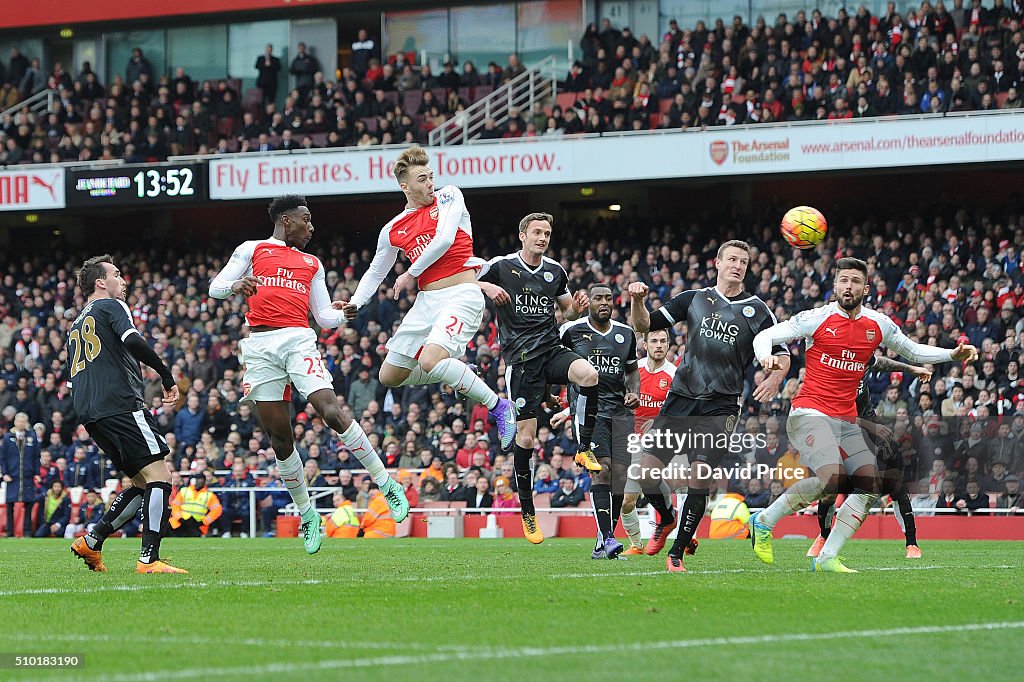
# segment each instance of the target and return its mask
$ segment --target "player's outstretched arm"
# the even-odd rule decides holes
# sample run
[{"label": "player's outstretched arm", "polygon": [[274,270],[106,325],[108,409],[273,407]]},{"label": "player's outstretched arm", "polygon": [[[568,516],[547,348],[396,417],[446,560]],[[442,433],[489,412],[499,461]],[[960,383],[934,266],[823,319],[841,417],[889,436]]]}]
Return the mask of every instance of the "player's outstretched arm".
[{"label": "player's outstretched arm", "polygon": [[583,314],[589,310],[590,301],[589,296],[581,290],[570,296],[566,294],[556,299],[563,316],[566,321],[574,321],[579,319]]},{"label": "player's outstretched arm", "polygon": [[786,321],[775,324],[763,330],[756,335],[753,342],[753,348],[756,359],[765,370],[770,372],[779,371],[781,378],[784,360],[788,371],[789,355],[773,354],[773,349],[777,346],[790,342],[798,338],[809,337],[814,331],[819,321],[816,309],[802,312]]},{"label": "player's outstretched arm", "polygon": [[136,360],[152,368],[159,374],[166,398],[171,391],[177,392],[177,387],[170,370],[162,360],[140,334],[134,333],[128,335],[123,342],[125,347]]},{"label": "player's outstretched arm", "polygon": [[791,364],[791,356],[787,353],[776,352],[773,357],[777,358],[779,366],[777,370],[771,372],[766,377],[752,392],[752,397],[757,401],[761,403],[770,401],[778,393],[780,385],[788,374]]},{"label": "player's outstretched arm", "polygon": [[212,280],[209,289],[210,294],[213,298],[225,299],[236,293],[240,293],[247,297],[256,293],[259,282],[251,273],[251,261],[253,250],[253,242],[243,242],[232,254],[228,262],[224,267]]},{"label": "player's outstretched arm", "polygon": [[341,325],[347,320],[344,307],[338,308],[333,304],[326,286],[324,269],[322,262],[317,261],[318,268],[311,281],[310,292],[310,302],[309,306],[315,320],[321,328],[332,329]]},{"label": "player's outstretched arm", "polygon": [[882,355],[876,357],[872,368],[882,372],[891,372],[898,371],[912,374],[925,382],[930,382],[932,375],[932,371],[927,368],[900,362]]},{"label": "player's outstretched arm", "polygon": [[396,262],[399,250],[391,244],[389,228],[385,227],[380,233],[375,255],[368,269],[361,279],[357,288],[351,299],[350,306],[354,313],[347,319],[355,319],[354,311],[366,304],[376,293],[383,279],[390,273]]},{"label": "player's outstretched arm", "polygon": [[646,306],[645,300],[649,291],[647,285],[641,282],[634,282],[629,285],[628,290],[631,301],[630,307],[632,324],[634,329],[637,333],[647,333],[650,329],[650,323],[651,319],[650,314]]},{"label": "player's outstretched arm", "polygon": [[954,361],[974,362],[978,357],[978,351],[973,345],[961,343],[954,349],[942,348],[918,343],[907,337],[897,325],[890,319],[879,314],[877,318],[882,330],[883,342],[886,346],[911,362],[920,363],[940,363]]}]

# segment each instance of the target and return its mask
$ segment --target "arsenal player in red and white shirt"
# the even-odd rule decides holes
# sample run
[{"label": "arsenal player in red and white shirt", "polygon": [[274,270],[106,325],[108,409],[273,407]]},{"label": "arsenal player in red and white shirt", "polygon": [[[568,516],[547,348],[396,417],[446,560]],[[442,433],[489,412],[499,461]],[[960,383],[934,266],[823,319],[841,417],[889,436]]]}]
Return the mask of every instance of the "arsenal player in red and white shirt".
[{"label": "arsenal player in red and white shirt", "polygon": [[861,307],[867,287],[867,264],[857,258],[842,258],[837,262],[834,290],[836,301],[821,308],[805,311],[758,334],[754,341],[755,356],[767,372],[778,370],[778,358],[770,354],[773,346],[800,338],[806,339],[806,374],[786,424],[790,441],[801,451],[802,463],[814,471],[815,477],[799,481],[764,511],[751,517],[750,523],[755,553],[764,562],[772,564],[771,530],[780,518],[809,506],[824,493],[836,491],[840,476],[851,475],[855,491],[838,511],[834,529],[814,564],[816,571],[851,572],[836,557],[844,542],[856,532],[878,495],[876,461],[857,425],[856,399],[858,387],[875,350],[883,344],[914,363],[941,363],[953,360],[971,362],[977,359],[977,349],[962,343],[952,350],[917,343],[908,338],[891,319],[876,311]]},{"label": "arsenal player in red and white shirt", "polygon": [[[635,432],[640,435],[649,429],[665,401],[676,371],[676,365],[667,360],[670,338],[668,328],[646,333],[644,340],[647,356],[639,361],[640,387],[639,396],[640,404],[635,410]],[[640,522],[635,508],[641,489],[637,481],[629,479],[626,483],[621,515],[623,526],[630,540],[631,545],[623,555],[640,555],[644,553],[641,539]],[[671,489],[666,485],[662,485],[662,493],[671,495]],[[634,461],[639,464],[639,453]]]},{"label": "arsenal player in red and white shirt", "polygon": [[411,309],[387,344],[388,354],[380,370],[380,381],[390,387],[439,383],[449,384],[459,393],[487,406],[496,423],[503,451],[511,448],[516,432],[516,415],[512,401],[500,398],[460,359],[479,329],[485,307],[484,296],[476,281],[476,271],[485,261],[474,257],[471,219],[460,190],[451,184],[435,191],[434,177],[426,152],[417,145],[403,151],[394,165],[394,174],[407,200],[405,209],[385,225],[379,235],[375,257],[345,309],[347,319],[355,319],[359,309],[377,295],[379,286],[395,265],[399,252],[404,252],[412,265],[396,279],[393,292],[396,299],[416,281],[420,290]]},{"label": "arsenal player in red and white shirt", "polygon": [[241,360],[245,367],[243,378],[244,399],[255,402],[261,420],[269,433],[283,480],[302,517],[301,531],[307,553],[317,552],[324,533],[320,517],[310,501],[300,458],[295,450],[290,415],[291,388],[293,384],[331,428],[337,431],[348,449],[356,456],[380,488],[397,521],[404,519],[410,509],[402,486],[390,478],[362,428],[341,410],[308,318],[311,311],[319,326],[332,329],[345,322],[340,303],[333,305],[325,284],[324,267],[318,258],[300,250],[313,238],[314,226],[305,199],[295,194],[274,198],[268,210],[275,229],[271,238],[243,242],[233,253],[227,265],[212,279],[210,296],[223,300],[237,293],[247,297],[249,336],[240,342]]}]

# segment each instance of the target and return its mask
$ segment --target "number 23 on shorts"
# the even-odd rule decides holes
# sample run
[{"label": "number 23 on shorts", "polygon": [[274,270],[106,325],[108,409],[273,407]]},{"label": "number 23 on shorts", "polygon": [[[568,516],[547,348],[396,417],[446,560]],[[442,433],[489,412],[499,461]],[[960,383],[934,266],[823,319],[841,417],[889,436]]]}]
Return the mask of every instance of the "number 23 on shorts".
[{"label": "number 23 on shorts", "polygon": [[325,379],[326,367],[322,357],[304,357],[303,359],[307,364],[307,375],[315,375],[321,379]]}]

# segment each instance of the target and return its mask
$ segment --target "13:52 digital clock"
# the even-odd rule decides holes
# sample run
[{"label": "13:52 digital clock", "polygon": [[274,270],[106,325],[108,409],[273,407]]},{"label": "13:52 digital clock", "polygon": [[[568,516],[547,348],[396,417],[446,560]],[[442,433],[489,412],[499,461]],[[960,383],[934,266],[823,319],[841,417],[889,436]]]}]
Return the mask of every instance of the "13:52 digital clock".
[{"label": "13:52 digital clock", "polygon": [[154,165],[119,166],[101,169],[74,169],[69,171],[66,181],[67,203],[69,207],[114,206],[140,206],[160,204],[185,204],[204,200],[206,195],[204,170],[202,164],[158,164]]}]

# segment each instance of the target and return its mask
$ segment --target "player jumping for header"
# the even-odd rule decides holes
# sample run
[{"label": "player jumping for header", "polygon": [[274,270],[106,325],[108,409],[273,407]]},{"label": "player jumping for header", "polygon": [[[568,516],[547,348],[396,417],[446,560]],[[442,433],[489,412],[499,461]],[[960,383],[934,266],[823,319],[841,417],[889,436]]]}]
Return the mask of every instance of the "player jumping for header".
[{"label": "player jumping for header", "polygon": [[484,261],[474,257],[471,219],[460,190],[451,184],[435,191],[434,177],[426,152],[417,145],[403,151],[394,165],[394,174],[407,200],[406,208],[380,231],[376,253],[345,310],[347,319],[355,319],[359,309],[375,296],[381,283],[394,266],[400,251],[405,253],[411,264],[408,270],[399,275],[394,285],[395,298],[415,281],[420,289],[413,306],[387,344],[388,353],[379,374],[381,382],[390,387],[442,383],[452,386],[456,392],[485,405],[495,420],[503,451],[511,448],[515,437],[516,417],[513,402],[501,398],[460,359],[482,322],[485,305],[483,294],[476,283],[476,271]]},{"label": "player jumping for header", "polygon": [[268,211],[274,226],[273,237],[245,242],[235,250],[229,261],[210,284],[210,296],[223,300],[236,293],[246,296],[249,308],[246,318],[251,334],[240,343],[241,359],[246,368],[243,377],[243,399],[255,402],[261,420],[270,435],[281,476],[302,517],[301,532],[307,553],[318,552],[324,534],[321,518],[310,501],[301,459],[295,449],[290,415],[291,383],[305,396],[328,425],[340,434],[344,444],[365,468],[382,491],[396,521],[403,521],[409,510],[403,487],[391,478],[360,425],[342,411],[308,320],[310,311],[321,328],[335,328],[346,320],[340,303],[332,304],[326,287],[324,269],[320,259],[300,250],[310,241],[314,232],[311,213],[303,196],[287,195],[272,200]]}]

